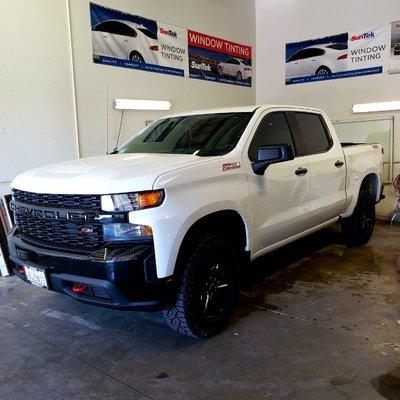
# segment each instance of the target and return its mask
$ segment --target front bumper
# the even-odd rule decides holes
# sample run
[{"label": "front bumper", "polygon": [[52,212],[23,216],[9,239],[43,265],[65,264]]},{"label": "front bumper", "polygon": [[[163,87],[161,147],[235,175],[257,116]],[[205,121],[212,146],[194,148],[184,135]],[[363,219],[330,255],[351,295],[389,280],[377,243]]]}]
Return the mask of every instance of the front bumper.
[{"label": "front bumper", "polygon": [[[92,252],[75,252],[63,249],[56,249],[19,234],[15,228],[8,236],[8,244],[10,252],[10,259],[13,264],[15,274],[26,282],[23,266],[31,265],[44,270],[48,281],[49,290],[66,294],[81,302],[100,306],[124,310],[160,310],[172,300],[173,278],[157,279],[153,243],[148,243],[126,246],[106,246]],[[80,284],[88,287],[85,291],[77,293],[73,289],[74,284]]]}]

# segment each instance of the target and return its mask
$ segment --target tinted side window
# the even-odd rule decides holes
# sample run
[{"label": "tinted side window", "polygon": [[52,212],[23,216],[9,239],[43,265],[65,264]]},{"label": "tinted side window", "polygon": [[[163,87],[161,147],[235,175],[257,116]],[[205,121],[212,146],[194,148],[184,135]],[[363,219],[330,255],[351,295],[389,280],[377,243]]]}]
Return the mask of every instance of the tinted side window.
[{"label": "tinted side window", "polygon": [[264,146],[282,144],[288,144],[293,146],[292,138],[289,126],[285,114],[281,111],[276,113],[272,113],[265,116],[259,125],[249,147],[248,155],[251,161],[257,161],[259,147]]},{"label": "tinted side window", "polygon": [[97,31],[105,32],[113,34],[121,35],[126,36],[136,37],[136,32],[128,26],[125,24],[119,22],[113,21],[105,21],[105,22],[98,24],[95,29]]},{"label": "tinted side window", "polygon": [[328,150],[331,146],[331,141],[329,137],[324,123],[322,118],[319,114],[305,113],[296,112],[295,114],[302,138],[303,148],[303,155],[306,155],[320,153]]},{"label": "tinted side window", "polygon": [[344,50],[348,49],[348,45],[344,43],[334,43],[336,44],[332,44],[325,47],[330,48],[336,50]]},{"label": "tinted side window", "polygon": [[110,32],[110,31],[112,28],[113,22],[107,21],[100,23],[99,24],[95,26],[95,31],[104,32]]},{"label": "tinted side window", "polygon": [[120,35],[134,37],[136,37],[136,31],[127,25],[123,23],[116,22],[115,30],[113,33]]},{"label": "tinted side window", "polygon": [[293,55],[288,59],[288,62],[290,62],[302,59],[303,57],[304,59],[304,50],[300,50],[302,51],[299,51]]},{"label": "tinted side window", "polygon": [[232,59],[232,64],[239,65],[240,63],[238,60],[234,59]]},{"label": "tinted side window", "polygon": [[318,56],[321,56],[325,54],[325,52],[323,49],[313,48],[307,48],[309,49],[304,49],[296,53],[288,60],[289,62],[299,60],[305,59]]},{"label": "tinted side window", "polygon": [[308,56],[310,57],[321,56],[325,54],[326,53],[325,50],[321,49],[317,49],[317,48],[315,49],[310,49],[309,54]]}]

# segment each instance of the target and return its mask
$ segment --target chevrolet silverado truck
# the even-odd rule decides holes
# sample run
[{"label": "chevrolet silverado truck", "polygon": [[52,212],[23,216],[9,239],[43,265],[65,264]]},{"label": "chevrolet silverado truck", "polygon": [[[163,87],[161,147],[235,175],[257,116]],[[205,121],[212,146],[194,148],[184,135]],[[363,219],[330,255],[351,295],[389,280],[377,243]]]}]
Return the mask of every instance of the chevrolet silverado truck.
[{"label": "chevrolet silverado truck", "polygon": [[28,283],[67,295],[84,303],[124,310],[162,310],[168,325],[182,334],[200,338],[209,337],[222,330],[232,314],[238,290],[238,278],[248,262],[335,222],[340,222],[346,244],[357,247],[368,242],[373,232],[375,220],[375,205],[381,198],[382,148],[377,144],[341,144],[331,122],[324,112],[309,108],[268,105],[181,113],[157,120],[108,155],[75,160],[38,168],[21,174],[13,180],[11,208],[15,224],[7,239],[15,275]]}]

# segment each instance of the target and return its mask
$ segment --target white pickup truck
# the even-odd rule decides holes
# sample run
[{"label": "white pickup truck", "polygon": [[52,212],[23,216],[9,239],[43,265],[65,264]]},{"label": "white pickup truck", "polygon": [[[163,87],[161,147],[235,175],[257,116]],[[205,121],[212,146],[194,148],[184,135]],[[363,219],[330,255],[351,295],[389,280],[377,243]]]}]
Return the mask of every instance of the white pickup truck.
[{"label": "white pickup truck", "polygon": [[19,175],[12,183],[12,209],[15,225],[8,239],[10,254],[16,275],[29,283],[66,294],[85,303],[127,310],[162,310],[169,325],[180,333],[196,337],[209,337],[222,329],[232,314],[238,289],[238,275],[247,262],[339,220],[348,245],[364,245],[374,232],[375,205],[381,198],[382,148],[375,144],[341,144],[329,119],[322,111],[309,108],[267,105],[191,112],[160,118],[110,154],[37,168]]}]

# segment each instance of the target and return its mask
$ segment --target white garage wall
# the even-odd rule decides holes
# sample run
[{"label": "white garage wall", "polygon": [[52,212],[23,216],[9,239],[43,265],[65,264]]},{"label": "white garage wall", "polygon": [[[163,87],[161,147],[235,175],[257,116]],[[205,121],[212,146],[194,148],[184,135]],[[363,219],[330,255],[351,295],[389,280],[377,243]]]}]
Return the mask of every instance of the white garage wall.
[{"label": "white garage wall", "polygon": [[66,2],[50,0],[20,0],[12,2],[1,1],[0,11],[0,47],[1,51],[0,74],[0,195],[9,191],[9,181],[17,174],[28,168],[76,157],[75,131],[72,96],[72,87],[66,16]]},{"label": "white garage wall", "polygon": [[[353,115],[351,105],[359,103],[393,100],[400,100],[400,75],[379,75],[330,81],[284,86],[285,43],[306,40],[346,32],[353,29],[372,28],[400,18],[400,11],[398,0],[387,0],[380,2],[369,0],[337,0],[333,2],[312,0],[282,0],[278,3],[273,0],[256,0],[256,27],[257,49],[256,57],[257,71],[256,103],[276,103],[306,105],[324,109],[334,120],[369,118],[376,116],[395,115],[394,148],[394,161],[400,163],[400,113],[366,114],[362,117]],[[378,208],[379,215],[387,216],[394,207],[395,200],[393,192],[389,186],[384,191],[391,196]],[[395,164],[395,176],[400,172],[400,164]]]},{"label": "white garage wall", "polygon": [[[74,60],[78,105],[78,115],[81,155],[86,156],[107,152],[107,129],[109,140],[109,151],[114,147],[120,120],[120,112],[113,109],[112,101],[116,98],[170,100],[173,104],[172,112],[201,108],[221,106],[250,104],[255,102],[255,89],[207,82],[197,80],[94,64],[92,60],[92,46],[90,25],[89,0],[70,0]],[[254,1],[228,0],[213,1],[209,0],[151,0],[99,0],[95,3],[123,11],[224,38],[246,44],[254,45],[255,22],[254,11]],[[121,141],[144,127],[146,120],[153,120],[164,113],[157,112],[145,112],[129,111],[125,113]]]},{"label": "white garage wall", "polygon": [[[0,38],[1,59],[0,68],[0,195],[9,192],[9,183],[19,172],[37,166],[77,157],[78,149],[76,124],[79,129],[79,148],[81,156],[104,154],[107,150],[107,131],[109,134],[109,150],[113,148],[119,123],[120,112],[113,109],[112,101],[116,98],[164,99],[173,101],[172,113],[190,109],[255,103],[255,89],[194,80],[93,64],[92,57],[91,30],[88,0],[19,0],[12,2],[2,1],[0,16],[1,33]],[[255,31],[254,0],[221,0],[217,2],[210,0],[98,0],[98,4],[196,30],[254,46]],[[163,114],[156,112],[127,112],[124,121],[122,140],[143,127],[146,120],[152,120]],[[69,50],[72,39],[73,58]],[[75,103],[77,107],[77,124],[75,116]],[[74,70],[75,86],[71,77]],[[72,36],[68,33],[71,26]]]}]

